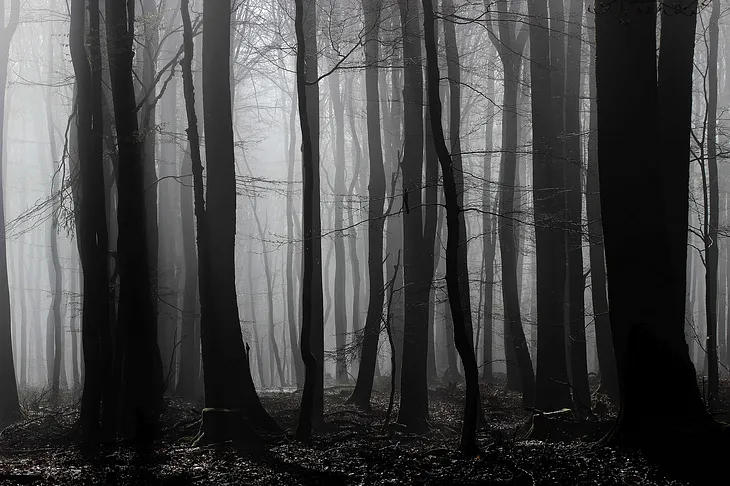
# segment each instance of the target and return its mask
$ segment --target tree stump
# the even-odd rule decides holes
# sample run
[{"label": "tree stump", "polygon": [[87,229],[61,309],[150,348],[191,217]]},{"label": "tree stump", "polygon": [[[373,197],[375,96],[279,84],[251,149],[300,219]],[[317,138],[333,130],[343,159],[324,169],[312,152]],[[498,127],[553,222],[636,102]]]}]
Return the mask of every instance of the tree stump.
[{"label": "tree stump", "polygon": [[252,452],[259,453],[264,451],[263,443],[260,437],[249,425],[246,420],[242,411],[238,409],[205,408],[202,412],[202,420],[200,429],[193,443],[194,446],[203,446],[231,442],[239,446],[243,445]]}]

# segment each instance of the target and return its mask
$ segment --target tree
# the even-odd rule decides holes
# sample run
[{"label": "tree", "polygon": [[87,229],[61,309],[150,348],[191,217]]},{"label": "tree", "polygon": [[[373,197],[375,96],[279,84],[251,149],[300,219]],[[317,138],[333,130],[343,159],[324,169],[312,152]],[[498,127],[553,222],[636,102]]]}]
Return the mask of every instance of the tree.
[{"label": "tree", "polygon": [[126,4],[111,0],[107,0],[106,9],[107,43],[119,158],[117,219],[119,230],[118,245],[119,293],[118,324],[123,330],[122,342],[117,345],[117,352],[123,354],[123,380],[121,430],[133,437],[147,438],[155,433],[161,408],[164,389],[161,360],[157,340],[156,315],[151,286],[145,206],[144,168],[142,147],[137,116],[133,78],[134,2]]},{"label": "tree", "polygon": [[362,6],[364,15],[366,72],[365,73],[366,95],[367,138],[369,159],[368,208],[368,268],[370,287],[367,314],[365,324],[361,357],[356,385],[349,401],[363,407],[369,407],[374,377],[377,355],[377,347],[383,310],[384,296],[383,257],[383,239],[384,225],[383,208],[385,196],[385,177],[380,126],[380,102],[377,61],[379,57],[379,35],[382,6],[381,0],[363,0]]},{"label": "tree", "polygon": [[5,98],[5,91],[7,83],[7,67],[11,42],[18,25],[20,6],[19,0],[11,0],[10,16],[6,25],[4,22],[5,2],[0,3],[0,23],[0,88],[0,232],[0,297],[0,424],[6,424],[17,418],[20,413],[12,349],[10,296],[7,263],[7,250],[5,233],[4,186],[2,175],[2,159],[4,139],[3,133]]},{"label": "tree", "polygon": [[727,441],[720,442],[720,430],[706,411],[699,392],[684,336],[687,249],[690,134],[693,60],[697,3],[685,0],[673,5],[663,4],[658,65],[656,61],[656,16],[646,10],[646,2],[633,1],[606,5],[596,13],[596,55],[598,152],[602,217],[605,239],[611,325],[620,383],[620,412],[617,425],[609,438],[615,443],[641,447],[672,465],[691,464],[696,460],[710,461],[727,453]]},{"label": "tree", "polygon": [[502,155],[500,167],[500,184],[499,211],[498,234],[502,264],[502,290],[504,306],[506,334],[509,333],[511,345],[519,367],[521,390],[523,394],[523,403],[532,405],[534,399],[535,377],[522,325],[517,278],[517,256],[514,214],[515,210],[515,180],[516,176],[518,131],[517,126],[517,98],[518,84],[522,64],[521,55],[527,39],[527,30],[523,26],[520,31],[515,31],[513,17],[517,12],[507,8],[506,1],[500,0],[499,23],[499,40],[494,33],[489,33],[501,59],[505,78],[502,113]]},{"label": "tree", "polygon": [[[81,402],[80,420],[82,432],[93,439],[101,429],[107,434],[113,433],[117,405],[113,388],[112,354],[109,300],[108,235],[105,205],[102,138],[103,134],[103,120],[101,104],[101,61],[99,0],[89,0],[89,26],[88,37],[84,36],[85,24],[85,0],[74,0],[71,4],[70,49],[77,83],[76,123],[78,172],[80,183],[75,191],[75,202],[78,209],[78,240],[84,291],[81,322],[84,363],[84,384]],[[85,47],[88,38],[88,55]]]},{"label": "tree", "polygon": [[416,0],[399,0],[403,44],[404,76],[403,92],[404,114],[404,129],[403,157],[401,162],[403,201],[405,212],[402,216],[403,226],[403,265],[405,305],[405,315],[401,379],[401,392],[398,422],[414,432],[427,430],[428,407],[427,378],[428,298],[430,287],[430,279],[426,273],[424,262],[431,257],[431,247],[424,242],[423,216],[421,192],[422,184],[424,136],[423,129],[423,80],[420,19],[420,9]]},{"label": "tree", "polygon": [[181,0],[184,50],[183,66],[183,85],[188,126],[187,133],[190,144],[194,185],[194,204],[197,223],[198,263],[198,278],[201,314],[201,336],[206,410],[197,443],[207,443],[251,438],[251,429],[278,430],[278,426],[260,403],[250,372],[248,355],[242,338],[236,293],[234,256],[236,205],[235,169],[230,82],[230,28],[231,14],[229,2],[219,0],[209,0],[204,3],[203,22],[203,76],[204,124],[206,137],[207,189],[204,196],[203,175],[192,72],[193,38],[188,1]]},{"label": "tree", "polygon": [[[555,106],[553,98],[556,91],[562,92],[562,86],[553,85],[551,60],[552,52],[546,0],[528,2],[529,15],[533,18],[529,28],[533,134],[533,188],[537,273],[537,321],[538,331],[535,408],[540,411],[552,411],[571,406],[571,398],[567,380],[564,311],[566,262],[564,233],[561,223],[555,220],[562,217],[564,197],[560,190],[564,183],[562,150],[558,137],[558,130],[562,128],[562,104]],[[560,124],[556,126],[555,110],[560,110],[559,115]]]},{"label": "tree", "polygon": [[303,242],[302,317],[302,328],[300,340],[301,352],[305,367],[305,380],[299,418],[295,435],[299,441],[308,441],[311,436],[319,385],[323,377],[318,374],[321,368],[312,346],[315,316],[313,310],[313,290],[314,272],[320,267],[316,264],[315,243],[315,217],[314,213],[315,195],[315,180],[319,179],[315,173],[316,165],[314,152],[314,132],[310,127],[307,85],[307,66],[306,62],[307,52],[305,25],[305,0],[296,0],[295,26],[297,43],[296,79],[300,125],[302,136],[303,208],[302,224]]},{"label": "tree", "polygon": [[[469,308],[462,300],[466,295],[468,299],[468,281],[461,273],[462,267],[459,263],[462,244],[465,240],[462,228],[463,217],[456,173],[460,168],[454,162],[447,148],[441,122],[441,103],[438,91],[439,87],[439,73],[437,65],[437,50],[435,38],[435,21],[432,0],[423,0],[424,20],[424,37],[427,56],[428,96],[435,146],[443,174],[448,236],[446,254],[446,272],[447,288],[453,324],[455,345],[460,355],[464,368],[466,384],[466,399],[460,447],[465,453],[475,455],[479,453],[476,436],[480,399],[478,379],[478,370],[469,321],[464,315]],[[452,151],[458,147],[458,143],[454,145],[452,137]],[[467,283],[467,289],[460,288]],[[444,2],[451,7],[449,0]]]}]

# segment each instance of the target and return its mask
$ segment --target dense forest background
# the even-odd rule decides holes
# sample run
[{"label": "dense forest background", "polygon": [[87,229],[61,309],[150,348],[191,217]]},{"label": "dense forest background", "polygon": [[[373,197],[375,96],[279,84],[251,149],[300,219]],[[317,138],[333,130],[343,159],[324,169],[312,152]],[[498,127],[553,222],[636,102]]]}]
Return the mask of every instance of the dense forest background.
[{"label": "dense forest background", "polygon": [[558,430],[605,430],[604,444],[637,446],[671,462],[720,454],[727,449],[724,389],[730,357],[730,256],[728,252],[728,107],[730,103],[727,8],[724,1],[691,2],[548,0],[417,0],[188,1],[12,0],[0,3],[0,228],[0,425],[26,420],[33,403],[71,404],[82,441],[153,440],[161,435],[171,397],[204,405],[197,445],[255,438],[283,430],[262,397],[290,395],[298,400],[291,432],[304,443],[329,430],[328,395],[368,413],[382,390],[392,433],[426,434],[433,429],[433,389],[463,390],[459,450],[474,457],[486,446],[490,419],[489,390],[506,390],[528,414],[528,438],[548,442]]}]

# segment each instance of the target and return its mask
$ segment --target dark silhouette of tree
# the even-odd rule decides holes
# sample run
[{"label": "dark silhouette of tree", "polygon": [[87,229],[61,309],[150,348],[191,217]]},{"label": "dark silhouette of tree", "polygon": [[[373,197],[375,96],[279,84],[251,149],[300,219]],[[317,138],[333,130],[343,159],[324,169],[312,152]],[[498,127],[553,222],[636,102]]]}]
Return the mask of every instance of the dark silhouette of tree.
[{"label": "dark silhouette of tree", "polygon": [[[663,4],[662,11],[658,66],[656,59],[656,17],[645,2],[633,1],[602,6],[596,13],[596,68],[598,115],[598,154],[602,217],[605,241],[611,325],[620,383],[620,412],[617,425],[610,437],[613,443],[642,447],[652,456],[678,467],[701,460],[708,461],[727,453],[727,440],[720,442],[720,431],[703,405],[684,335],[687,253],[689,169],[693,61],[697,2],[684,0],[673,5]],[[692,467],[692,475],[702,472]]]},{"label": "dark silhouette of tree", "polygon": [[[475,455],[480,452],[476,440],[476,432],[480,402],[478,369],[469,322],[465,317],[465,313],[470,307],[461,300],[470,293],[460,287],[469,283],[460,273],[463,267],[459,264],[460,254],[460,247],[464,240],[465,231],[460,228],[463,222],[463,217],[456,173],[459,169],[454,162],[445,141],[441,119],[441,103],[439,93],[439,73],[437,65],[438,59],[435,37],[435,21],[432,0],[423,0],[425,49],[427,54],[428,100],[435,146],[443,174],[447,224],[446,274],[447,288],[453,324],[455,345],[462,360],[466,383],[466,399],[460,447],[463,452]],[[454,145],[452,133],[452,145],[458,148],[458,143]],[[450,2],[446,0],[447,12]]]},{"label": "dark silhouette of tree", "polygon": [[117,352],[123,355],[122,413],[120,426],[123,433],[139,438],[146,438],[155,432],[161,408],[164,389],[162,367],[157,340],[156,314],[151,285],[145,208],[143,155],[138,123],[133,79],[134,3],[125,4],[112,0],[107,0],[106,9],[107,45],[119,158],[117,219],[119,228],[118,247],[119,292],[118,323],[123,332],[122,342],[117,344]]},{"label": "dark silhouette of tree", "polygon": [[230,30],[231,12],[229,3],[221,0],[210,0],[204,3],[203,22],[203,93],[208,177],[205,197],[203,193],[203,175],[192,73],[193,37],[187,0],[181,0],[184,46],[183,81],[194,184],[195,212],[197,221],[198,269],[201,315],[201,335],[206,409],[197,443],[219,442],[223,440],[249,438],[251,429],[278,430],[278,426],[261,405],[251,376],[247,351],[244,345],[239,321],[235,282],[234,250],[236,210],[235,169],[230,82]]},{"label": "dark silhouette of tree", "polygon": [[[75,197],[78,210],[78,240],[84,291],[81,322],[84,363],[84,384],[81,402],[80,423],[83,434],[92,439],[102,430],[106,433],[113,433],[115,414],[118,405],[113,388],[112,371],[112,353],[109,300],[108,234],[105,205],[102,138],[103,134],[101,58],[99,0],[89,0],[89,34],[85,36],[85,0],[74,0],[71,5],[70,48],[77,83],[76,110],[76,124],[77,144],[75,157],[78,161],[79,182]],[[88,42],[88,55],[85,47]]]},{"label": "dark silhouette of tree", "polygon": [[401,165],[404,214],[402,215],[403,227],[403,265],[405,305],[405,314],[401,376],[401,391],[398,421],[414,432],[427,431],[428,407],[427,378],[428,299],[430,287],[430,279],[424,262],[431,260],[432,246],[425,245],[422,203],[424,134],[423,129],[423,82],[420,9],[417,0],[398,0],[401,20],[404,69],[403,100],[404,108],[403,131],[404,135],[403,156]]},{"label": "dark silhouette of tree", "polygon": [[555,106],[553,98],[555,92],[562,92],[562,85],[553,85],[551,66],[552,55],[548,22],[547,0],[528,2],[529,15],[534,19],[529,26],[533,133],[533,188],[537,273],[537,322],[538,330],[535,408],[541,411],[551,411],[571,406],[571,397],[567,379],[564,316],[566,263],[564,231],[560,223],[565,197],[560,189],[564,184],[564,160],[558,136],[562,125],[562,111],[558,114],[561,124],[557,125],[554,110],[562,110],[562,106]]},{"label": "dark silhouette of tree", "polygon": [[610,324],[606,282],[606,275],[599,189],[597,139],[597,118],[595,72],[595,43],[591,41],[590,46],[589,88],[590,108],[587,153],[586,194],[586,213],[588,221],[588,231],[591,289],[591,294],[595,326],[596,340],[596,347],[601,383],[600,387],[614,403],[619,404],[619,388],[617,371]]},{"label": "dark silhouette of tree", "polygon": [[[505,79],[502,112],[502,155],[500,167],[500,185],[498,234],[502,264],[502,292],[504,307],[505,334],[509,336],[508,342],[517,361],[520,378],[519,385],[508,380],[508,387],[522,389],[524,404],[532,405],[534,398],[535,378],[528,347],[522,326],[517,277],[517,253],[514,216],[515,212],[515,187],[517,159],[518,126],[517,111],[517,94],[522,62],[521,55],[527,39],[527,31],[524,26],[517,32],[513,19],[516,12],[508,8],[506,1],[500,0],[498,18],[499,40],[494,33],[490,35],[502,62]],[[509,347],[506,351],[509,360]]]},{"label": "dark silhouette of tree", "polygon": [[591,393],[589,387],[586,342],[585,306],[584,302],[585,280],[583,271],[582,210],[583,205],[581,132],[580,113],[581,60],[583,0],[571,0],[568,16],[564,108],[564,132],[563,136],[565,152],[566,241],[568,272],[568,329],[569,335],[568,356],[574,408],[581,418],[591,416]]},{"label": "dark silhouette of tree", "polygon": [[380,98],[378,80],[379,36],[381,17],[383,10],[381,0],[363,0],[362,6],[364,15],[366,72],[365,70],[367,132],[369,163],[368,200],[368,270],[370,286],[367,314],[365,324],[361,356],[356,385],[349,401],[365,408],[369,407],[373,384],[377,355],[377,348],[384,303],[383,250],[385,181],[381,135],[380,116]]},{"label": "dark silhouette of tree", "polygon": [[[305,380],[299,417],[295,437],[301,441],[308,441],[311,436],[315,410],[322,378],[321,365],[313,352],[314,314],[313,284],[315,270],[322,268],[316,263],[315,244],[315,187],[318,176],[315,172],[319,165],[315,162],[314,141],[315,131],[310,128],[310,123],[307,87],[307,37],[305,17],[305,0],[296,0],[295,28],[297,43],[296,78],[300,124],[302,136],[303,205],[302,228],[303,238],[302,327],[300,342],[301,352],[305,367]],[[314,8],[314,1],[308,5]]]}]

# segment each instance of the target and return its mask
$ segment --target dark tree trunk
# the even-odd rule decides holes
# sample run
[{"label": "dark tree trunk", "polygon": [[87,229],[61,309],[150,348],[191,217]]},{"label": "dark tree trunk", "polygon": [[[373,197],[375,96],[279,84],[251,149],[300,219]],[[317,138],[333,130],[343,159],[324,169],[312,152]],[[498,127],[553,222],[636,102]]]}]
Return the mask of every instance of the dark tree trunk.
[{"label": "dark tree trunk", "polygon": [[568,318],[569,346],[568,345],[574,407],[582,418],[591,415],[591,396],[588,379],[585,324],[585,305],[584,300],[585,280],[583,272],[582,189],[582,160],[580,111],[581,47],[583,8],[583,0],[571,0],[568,18],[565,96],[565,154],[567,224],[566,239],[568,266],[568,295],[569,307]]},{"label": "dark tree trunk", "polygon": [[465,309],[469,308],[461,299],[469,295],[467,282],[467,289],[462,289],[465,280],[460,276],[459,251],[464,231],[460,227],[463,219],[456,165],[446,145],[441,122],[441,103],[438,91],[439,83],[438,58],[435,37],[435,19],[431,0],[423,0],[424,18],[424,35],[428,66],[429,106],[435,145],[442,171],[447,219],[446,280],[451,313],[453,319],[455,344],[463,363],[466,382],[466,394],[464,418],[459,449],[468,454],[479,454],[479,448],[476,441],[476,433],[480,403],[478,379],[478,367],[474,353],[473,340],[470,335],[471,329],[465,316]]},{"label": "dark tree trunk", "polygon": [[[57,200],[54,196],[58,190],[57,181],[59,177],[56,173],[58,169],[59,161],[55,135],[55,127],[53,121],[52,97],[53,93],[54,55],[52,42],[48,42],[48,59],[49,65],[47,77],[47,89],[45,101],[47,134],[49,143],[51,160],[50,169],[51,178],[50,196],[53,200],[52,213],[50,220],[49,231],[50,244],[49,277],[52,287],[52,300],[47,321],[48,327],[53,329],[52,356],[53,357],[51,383],[51,391],[53,400],[57,398],[61,382],[61,375],[64,364],[63,327],[63,322],[61,314],[61,303],[63,296],[62,273],[59,256],[57,235],[58,231],[58,213],[60,208]],[[53,36],[53,29],[51,28],[49,35]]]},{"label": "dark tree trunk", "polygon": [[403,350],[401,372],[401,396],[398,422],[415,432],[427,430],[428,410],[427,377],[428,300],[430,283],[424,262],[430,258],[430,248],[424,243],[422,202],[421,193],[424,184],[422,180],[424,135],[423,130],[423,84],[420,9],[416,0],[399,0],[403,40],[404,79],[403,92],[404,114],[404,138],[402,166],[402,186],[405,212],[402,216],[403,224],[405,318],[403,336]]},{"label": "dark tree trunk", "polygon": [[709,207],[705,207],[705,249],[706,261],[705,284],[706,291],[707,339],[706,343],[708,374],[708,391],[711,401],[717,397],[719,382],[718,373],[717,330],[718,316],[717,312],[719,248],[718,230],[719,224],[719,185],[717,155],[717,114],[718,80],[717,66],[718,61],[719,25],[720,9],[719,0],[712,0],[712,7],[709,22],[709,49],[707,63],[707,78],[706,95],[707,111],[706,115],[707,131],[707,171],[709,178]]},{"label": "dark tree trunk", "polygon": [[586,208],[588,224],[589,253],[590,263],[591,292],[596,336],[596,343],[600,374],[601,390],[608,395],[615,404],[619,404],[619,387],[609,314],[606,284],[606,275],[599,189],[597,139],[597,119],[595,73],[595,42],[590,42],[589,90],[590,104],[587,171],[586,176]]},{"label": "dark tree trunk", "polygon": [[500,185],[499,210],[500,218],[498,230],[502,268],[502,291],[504,306],[505,332],[509,337],[506,353],[509,362],[511,351],[519,368],[523,401],[527,405],[533,405],[535,386],[535,378],[530,356],[522,325],[517,274],[517,255],[514,214],[516,210],[514,201],[517,160],[517,141],[518,137],[517,114],[517,92],[522,60],[520,56],[525,46],[524,31],[515,32],[512,22],[512,14],[508,11],[506,2],[500,0],[499,41],[494,40],[504,68],[504,89],[502,117],[502,154],[500,172]]},{"label": "dark tree trunk", "polygon": [[184,155],[180,173],[180,197],[184,275],[183,300],[180,342],[180,368],[176,394],[180,396],[191,398],[197,395],[197,381],[199,373],[200,353],[200,341],[197,329],[198,317],[198,264],[195,243],[193,196],[192,160],[190,154],[190,145]]},{"label": "dark tree trunk", "polygon": [[[91,438],[95,437],[102,426],[107,434],[113,432],[117,403],[113,389],[111,331],[109,320],[108,234],[107,229],[103,166],[103,119],[101,105],[101,58],[99,10],[98,0],[89,1],[89,34],[85,37],[85,6],[83,0],[74,0],[71,6],[70,47],[77,85],[77,155],[80,179],[75,198],[79,209],[78,224],[79,248],[83,278],[83,298],[81,323],[83,354],[84,382],[80,416],[81,430]],[[89,49],[88,58],[85,46],[88,42]]]},{"label": "dark tree trunk", "polygon": [[296,130],[296,89],[292,89],[291,105],[288,130],[289,136],[287,175],[287,190],[288,196],[286,200],[287,226],[286,286],[287,317],[289,322],[289,333],[297,387],[301,388],[304,384],[304,365],[301,355],[297,349],[299,345],[297,312],[298,308],[295,304],[296,280],[294,273],[294,230],[293,219],[294,215],[293,198],[293,182],[295,162]]},{"label": "dark tree trunk", "polygon": [[376,63],[379,57],[379,26],[382,9],[381,0],[363,0],[366,38],[365,43],[366,69],[365,73],[369,163],[370,163],[368,190],[368,270],[370,286],[367,315],[365,324],[361,358],[356,385],[350,401],[362,407],[369,407],[374,377],[377,355],[377,347],[383,310],[384,294],[383,261],[383,234],[384,228],[383,207],[385,196],[385,177],[380,127],[380,101],[378,81],[378,69]]},{"label": "dark tree trunk", "polygon": [[[17,386],[13,360],[12,343],[12,331],[10,301],[7,262],[7,250],[5,233],[4,186],[2,166],[2,158],[5,133],[3,129],[5,113],[5,91],[7,83],[7,67],[11,40],[19,23],[19,0],[12,0],[9,19],[7,25],[0,25],[0,227],[3,231],[0,235],[0,424],[7,424],[19,417],[19,410]],[[0,17],[4,22],[4,15]]]},{"label": "dark tree trunk", "polygon": [[[484,283],[482,288],[483,296],[483,340],[482,379],[487,382],[493,381],[493,357],[492,353],[493,341],[493,312],[494,280],[495,274],[494,267],[496,248],[496,222],[490,213],[492,206],[490,192],[492,165],[494,111],[494,103],[489,103],[487,108],[485,134],[485,149],[482,188],[482,257],[484,269]],[[494,96],[494,80],[491,76],[487,81],[487,94]]]},{"label": "dark tree trunk", "polygon": [[334,227],[335,231],[334,240],[335,264],[334,289],[335,333],[336,349],[336,381],[341,384],[349,381],[347,373],[347,360],[345,353],[347,326],[346,299],[345,290],[346,285],[345,236],[342,230],[344,223],[344,197],[346,192],[345,181],[345,149],[344,126],[344,106],[341,94],[339,73],[336,69],[328,78],[329,83],[330,97],[334,114],[335,135],[334,146],[335,171],[334,192]]},{"label": "dark tree trunk", "polygon": [[690,135],[693,59],[696,20],[695,3],[683,1],[674,6],[663,5],[657,77],[656,46],[656,16],[647,14],[645,2],[616,3],[599,10],[596,16],[598,128],[598,152],[602,217],[604,227],[611,323],[620,381],[621,405],[617,427],[612,435],[613,442],[642,447],[673,466],[692,464],[696,461],[715,461],[706,455],[726,454],[727,447],[717,448],[719,436],[710,441],[706,433],[714,430],[714,422],[704,408],[684,337],[687,248]]},{"label": "dark tree trunk", "polygon": [[537,270],[537,324],[538,328],[537,375],[537,391],[534,406],[539,411],[551,411],[571,406],[571,397],[567,379],[564,315],[566,262],[564,233],[560,222],[554,220],[562,218],[564,194],[558,189],[564,185],[563,174],[564,161],[554,155],[562,152],[558,136],[563,124],[556,126],[552,114],[555,109],[552,99],[554,92],[563,86],[552,86],[551,73],[551,49],[546,0],[528,2],[529,15],[536,20],[529,26],[532,103],[533,141],[533,190]]},{"label": "dark tree trunk", "polygon": [[[319,125],[318,120],[310,120],[311,111],[308,102],[307,82],[310,70],[314,68],[316,77],[316,49],[308,45],[316,34],[316,29],[312,29],[314,22],[314,2],[305,0],[295,0],[296,10],[295,25],[297,45],[296,80],[302,142],[303,202],[302,230],[303,238],[302,303],[302,326],[300,347],[306,373],[299,418],[295,435],[299,441],[309,441],[311,437],[312,427],[322,415],[316,415],[317,403],[322,396],[323,364],[317,347],[324,335],[314,335],[321,330],[321,319],[316,325],[313,321],[321,318],[321,246],[314,245],[319,236],[317,227],[319,212],[318,198],[315,193],[318,185],[318,133]],[[307,61],[308,53],[314,54],[315,66],[310,66]],[[315,304],[313,293],[320,292],[319,300]],[[313,288],[316,280],[320,282],[318,289]],[[305,16],[305,4],[311,11]],[[318,279],[314,275],[318,270],[320,274]]]},{"label": "dark tree trunk", "polygon": [[118,325],[123,329],[124,339],[120,350],[123,354],[123,378],[121,431],[134,437],[146,438],[155,433],[161,408],[164,389],[161,360],[157,340],[156,312],[150,279],[148,226],[145,208],[144,163],[142,145],[139,134],[132,69],[134,32],[133,27],[134,3],[125,4],[112,0],[106,0],[107,40],[119,158],[117,219],[119,228],[118,247],[118,263],[120,284]]}]

